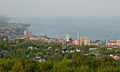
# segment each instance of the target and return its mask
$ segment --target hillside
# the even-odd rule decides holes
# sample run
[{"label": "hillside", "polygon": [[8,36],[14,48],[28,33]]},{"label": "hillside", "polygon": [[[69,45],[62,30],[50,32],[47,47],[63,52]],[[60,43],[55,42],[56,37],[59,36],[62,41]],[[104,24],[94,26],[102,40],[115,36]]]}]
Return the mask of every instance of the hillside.
[{"label": "hillside", "polygon": [[[0,36],[10,36],[11,38],[14,38],[20,35],[23,34],[24,30],[27,30],[28,27],[30,26],[29,24],[17,23],[16,22],[13,22],[10,20],[11,18],[8,17],[5,17],[5,16],[0,16],[0,29],[1,31],[0,31]],[[6,33],[6,31],[9,31],[7,32],[8,34],[4,34],[4,33]],[[4,34],[4,35],[3,35]]]}]

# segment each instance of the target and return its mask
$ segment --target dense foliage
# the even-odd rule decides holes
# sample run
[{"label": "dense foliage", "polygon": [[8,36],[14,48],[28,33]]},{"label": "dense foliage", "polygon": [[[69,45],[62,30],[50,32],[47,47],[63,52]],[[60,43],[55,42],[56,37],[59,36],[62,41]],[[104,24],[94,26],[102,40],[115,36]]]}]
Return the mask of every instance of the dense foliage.
[{"label": "dense foliage", "polygon": [[[76,48],[81,49],[82,52],[74,52],[72,53],[68,52],[62,53],[62,45],[59,43],[53,42],[47,43],[49,42],[40,41],[22,40],[6,40],[1,38],[0,41],[0,72],[120,72],[120,65],[118,61],[116,61],[110,57],[106,55],[107,56],[97,57],[93,55],[85,55],[85,53],[88,53],[88,50],[90,46],[84,46],[78,47],[80,46],[73,46]],[[119,49],[113,50],[103,50],[106,48],[100,48],[96,51],[102,54],[116,53],[120,51]],[[46,59],[46,61],[44,62],[38,62],[33,60],[34,57],[40,57]],[[70,50],[72,49],[71,46],[68,46],[67,49]]]}]

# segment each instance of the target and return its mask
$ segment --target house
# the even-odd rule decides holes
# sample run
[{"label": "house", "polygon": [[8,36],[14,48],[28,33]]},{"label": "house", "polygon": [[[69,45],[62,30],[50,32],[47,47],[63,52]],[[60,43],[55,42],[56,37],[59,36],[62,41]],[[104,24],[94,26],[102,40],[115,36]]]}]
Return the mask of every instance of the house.
[{"label": "house", "polygon": [[40,57],[36,57],[32,60],[39,62],[45,62],[46,60]]},{"label": "house", "polygon": [[115,60],[120,61],[120,55],[114,55],[110,54],[110,58],[111,57]]},{"label": "house", "polygon": [[5,28],[1,28],[0,26],[0,37],[4,37],[9,38],[10,34],[10,33],[9,29]]},{"label": "house", "polygon": [[97,49],[98,48],[89,48],[89,54],[95,54]]}]

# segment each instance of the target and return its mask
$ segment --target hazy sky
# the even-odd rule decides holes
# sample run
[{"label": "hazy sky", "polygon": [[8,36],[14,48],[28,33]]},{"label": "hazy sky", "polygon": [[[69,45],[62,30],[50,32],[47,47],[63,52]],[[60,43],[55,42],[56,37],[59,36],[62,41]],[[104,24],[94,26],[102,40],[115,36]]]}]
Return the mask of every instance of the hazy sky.
[{"label": "hazy sky", "polygon": [[17,16],[30,17],[28,16],[32,17],[49,16],[120,16],[120,0],[0,0],[0,14],[8,15],[13,16]]}]

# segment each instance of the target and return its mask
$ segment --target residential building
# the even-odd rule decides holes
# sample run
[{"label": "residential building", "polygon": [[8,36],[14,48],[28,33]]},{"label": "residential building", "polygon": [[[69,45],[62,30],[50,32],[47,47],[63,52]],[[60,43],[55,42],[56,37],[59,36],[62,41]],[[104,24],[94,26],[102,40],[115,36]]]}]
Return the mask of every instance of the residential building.
[{"label": "residential building", "polygon": [[89,37],[80,37],[80,45],[90,45],[90,39],[87,38]]},{"label": "residential building", "polygon": [[106,46],[112,48],[120,48],[120,40],[110,40],[106,41]]},{"label": "residential building", "polygon": [[79,46],[80,44],[80,40],[75,40],[74,39],[73,44]]},{"label": "residential building", "polygon": [[0,28],[0,37],[7,37],[7,39],[10,35],[10,33],[9,29],[4,28]]}]

